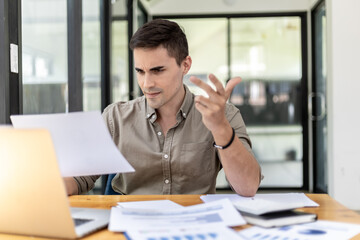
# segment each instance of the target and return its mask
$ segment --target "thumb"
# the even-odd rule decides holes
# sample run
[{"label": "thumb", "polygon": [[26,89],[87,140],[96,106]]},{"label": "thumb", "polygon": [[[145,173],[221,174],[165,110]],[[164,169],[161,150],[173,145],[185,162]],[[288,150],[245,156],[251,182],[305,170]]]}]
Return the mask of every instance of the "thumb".
[{"label": "thumb", "polygon": [[227,84],[225,88],[225,94],[227,100],[230,97],[231,93],[235,86],[241,82],[242,81],[241,77],[235,77],[231,79],[230,79]]}]

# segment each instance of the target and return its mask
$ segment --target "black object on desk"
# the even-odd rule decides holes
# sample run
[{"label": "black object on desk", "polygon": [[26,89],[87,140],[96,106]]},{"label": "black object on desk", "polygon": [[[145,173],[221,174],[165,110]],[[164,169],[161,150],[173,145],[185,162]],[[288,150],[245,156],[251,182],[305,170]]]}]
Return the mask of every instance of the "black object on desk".
[{"label": "black object on desk", "polygon": [[279,227],[289,225],[298,224],[316,221],[317,219],[317,215],[312,213],[308,213],[294,210],[288,210],[286,211],[282,211],[267,213],[259,215],[251,214],[252,213],[241,212],[241,214],[248,223],[262,227],[268,228],[273,227]]}]

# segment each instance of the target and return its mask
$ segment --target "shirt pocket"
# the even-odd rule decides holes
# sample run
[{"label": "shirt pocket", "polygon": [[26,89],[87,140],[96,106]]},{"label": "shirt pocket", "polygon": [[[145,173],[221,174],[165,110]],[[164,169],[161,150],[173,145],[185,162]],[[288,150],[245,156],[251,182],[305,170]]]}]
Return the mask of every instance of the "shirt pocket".
[{"label": "shirt pocket", "polygon": [[199,177],[213,175],[216,164],[216,156],[215,150],[212,146],[212,142],[201,142],[199,143],[195,143],[183,144],[181,151],[180,160],[180,175],[185,178],[190,177]]}]

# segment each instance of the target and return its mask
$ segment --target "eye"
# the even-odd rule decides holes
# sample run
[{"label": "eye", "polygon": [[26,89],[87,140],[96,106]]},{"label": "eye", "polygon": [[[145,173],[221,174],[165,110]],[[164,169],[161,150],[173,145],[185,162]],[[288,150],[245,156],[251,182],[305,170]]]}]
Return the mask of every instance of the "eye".
[{"label": "eye", "polygon": [[143,74],[145,72],[143,70],[139,69],[136,68],[135,71],[139,74]]},{"label": "eye", "polygon": [[164,71],[164,69],[162,68],[156,68],[152,69],[152,71],[154,74],[158,74]]}]

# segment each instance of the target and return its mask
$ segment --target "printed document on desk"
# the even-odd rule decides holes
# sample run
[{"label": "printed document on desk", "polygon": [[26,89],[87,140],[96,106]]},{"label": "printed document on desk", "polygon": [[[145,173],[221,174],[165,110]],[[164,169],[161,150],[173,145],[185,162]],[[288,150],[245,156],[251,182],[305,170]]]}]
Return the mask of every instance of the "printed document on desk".
[{"label": "printed document on desk", "polygon": [[72,113],[42,114],[38,115],[15,115],[11,116],[12,125],[16,128],[44,128],[50,131],[54,145],[61,173],[63,177],[77,176],[97,175],[124,172],[131,172],[135,171],[123,156],[115,145],[104,122],[100,112],[74,112]]},{"label": "printed document on desk", "polygon": [[170,200],[151,200],[149,201],[140,201],[122,202],[118,202],[116,207],[123,208],[128,208],[147,209],[173,209],[184,208],[183,206],[174,202]]},{"label": "printed document on desk", "polygon": [[178,209],[164,209],[166,210],[158,209],[138,209],[122,208],[112,207],[111,212],[110,221],[108,230],[116,232],[123,232],[140,228],[144,230],[149,229],[166,229],[172,227],[188,227],[201,226],[210,228],[214,226],[237,226],[246,224],[245,220],[233,206],[228,199],[224,199],[218,201],[190,206]]},{"label": "printed document on desk", "polygon": [[247,240],[242,237],[234,230],[230,228],[223,226],[216,226],[211,228],[205,227],[194,227],[178,228],[156,229],[149,230],[135,229],[126,232],[126,235],[132,240],[178,240],[213,240]]},{"label": "printed document on desk", "polygon": [[276,228],[269,228],[269,229],[258,227],[254,227],[248,228],[239,232],[241,236],[247,239],[258,240],[265,239],[288,240],[330,240],[345,240],[350,239],[360,233],[360,225],[356,224],[343,223],[330,221],[319,220],[315,222],[296,225],[287,226]]},{"label": "printed document on desk", "polygon": [[297,208],[306,207],[316,207],[320,205],[310,199],[303,193],[278,193],[276,194],[257,194],[253,197],[243,197],[236,194],[213,194],[205,195],[200,197],[204,202],[208,202],[215,201],[219,199],[228,198],[234,205],[238,210],[258,215],[271,212],[289,210]]}]

